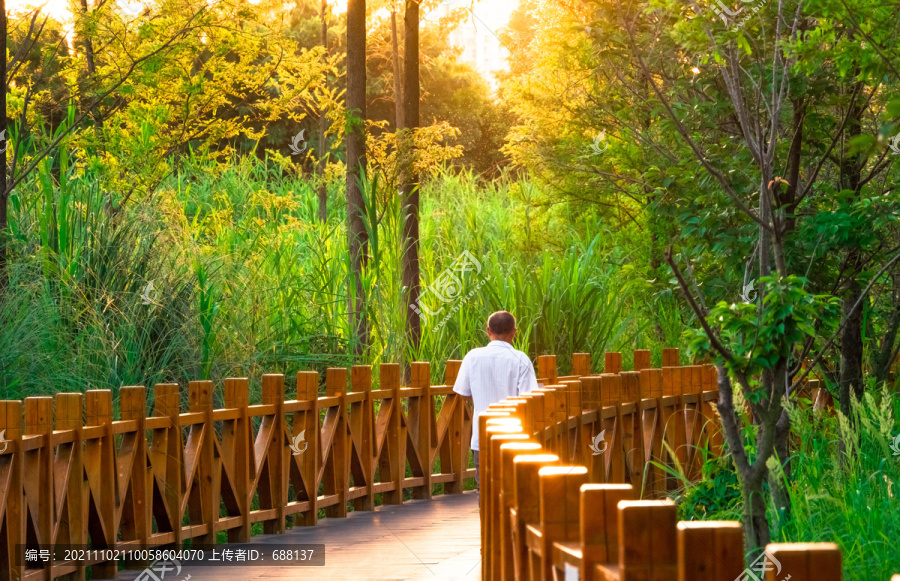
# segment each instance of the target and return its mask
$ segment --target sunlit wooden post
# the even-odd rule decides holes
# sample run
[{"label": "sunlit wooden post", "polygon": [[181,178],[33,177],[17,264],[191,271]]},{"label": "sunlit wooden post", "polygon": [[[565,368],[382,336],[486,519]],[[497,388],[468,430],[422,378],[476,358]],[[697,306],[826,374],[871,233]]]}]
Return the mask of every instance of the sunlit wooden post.
[{"label": "sunlit wooden post", "polygon": [[326,495],[337,495],[338,503],[326,507],[326,517],[344,518],[348,515],[347,499],[350,477],[349,473],[350,443],[348,437],[346,421],[345,397],[348,378],[346,368],[329,368],[326,372],[326,397],[337,399],[337,403],[329,406],[326,412],[326,425],[334,424],[334,433],[330,460],[332,467],[333,478],[326,480],[324,490]]},{"label": "sunlit wooden post", "polygon": [[620,540],[618,534],[618,504],[621,500],[634,500],[634,491],[631,485],[623,484],[583,484],[580,489],[580,505],[579,538],[581,542],[582,560],[580,571],[580,578],[586,581],[600,581],[595,572],[596,565],[603,563],[614,563],[618,561]]},{"label": "sunlit wooden post", "polygon": [[[134,457],[131,468],[131,494],[122,500],[124,504],[120,528],[122,541],[139,540],[139,548],[147,548],[147,543],[152,531],[149,509],[150,503],[147,487],[147,443],[145,426],[146,414],[146,389],[141,386],[121,387],[119,394],[120,402],[120,412],[122,420],[131,421],[136,424],[134,433],[123,435],[123,450],[132,449]],[[134,561],[125,565],[132,568],[145,567],[150,563],[144,561]],[[63,411],[60,407],[62,401],[57,399],[57,419]]]},{"label": "sunlit wooden post", "polygon": [[[386,418],[387,423],[385,441],[384,445],[388,450],[387,458],[383,453],[380,462],[380,472],[382,481],[389,481],[393,483],[393,487],[383,493],[383,501],[385,505],[403,504],[403,483],[406,460],[405,454],[406,438],[406,430],[401,428],[401,418],[402,412],[400,390],[400,366],[396,364],[382,364],[379,369],[379,381],[381,390],[391,394],[382,400],[381,409],[390,406]],[[379,419],[384,418],[383,412],[379,410]]]},{"label": "sunlit wooden post", "polygon": [[644,369],[649,369],[651,366],[651,350],[634,350],[634,360],[633,371],[638,372]]},{"label": "sunlit wooden post", "polygon": [[[454,412],[449,417],[446,436],[449,453],[447,457],[441,456],[441,468],[443,473],[453,474],[454,479],[444,485],[445,493],[452,494],[462,493],[464,489],[464,476],[468,463],[468,443],[463,441],[463,434],[464,420],[466,412],[466,402],[459,394],[451,393],[446,396],[445,405],[449,402]],[[460,359],[446,361],[444,384],[452,388],[455,383],[461,363]]]},{"label": "sunlit wooden post", "polygon": [[[24,474],[25,497],[28,506],[37,508],[36,514],[32,513],[32,518],[36,519],[35,528],[39,549],[51,549],[55,498],[53,485],[54,481],[54,464],[52,440],[53,422],[53,397],[25,397],[25,436],[40,436],[41,445],[25,453],[27,469]],[[44,565],[43,570],[48,579],[53,579],[55,572],[52,562]]]},{"label": "sunlit wooden post", "polygon": [[591,375],[591,353],[574,353],[572,357],[572,375],[584,377],[585,376]]},{"label": "sunlit wooden post", "polygon": [[506,442],[500,445],[500,483],[498,509],[498,537],[500,545],[499,551],[500,557],[498,562],[499,568],[499,579],[513,579],[515,570],[514,559],[514,548],[510,516],[510,511],[515,508],[515,458],[521,455],[528,455],[539,454],[542,450],[539,443],[529,440]]},{"label": "sunlit wooden post", "polygon": [[680,354],[679,349],[675,348],[664,348],[662,354],[662,367],[677,367],[681,365],[680,360]]},{"label": "sunlit wooden post", "polygon": [[189,491],[188,509],[192,525],[201,524],[207,528],[207,533],[195,537],[195,542],[205,545],[214,545],[216,541],[216,524],[219,514],[219,496],[213,487],[213,469],[215,446],[215,433],[212,415],[214,382],[207,380],[189,382],[189,411],[193,414],[202,414],[204,422],[192,424],[189,429],[189,445],[196,445],[196,468]]},{"label": "sunlit wooden post", "polygon": [[[24,563],[18,562],[14,557],[20,546],[25,544],[26,533],[25,506],[22,481],[24,469],[24,464],[22,451],[23,405],[21,401],[9,400],[0,400],[0,430],[4,435],[4,440],[0,445],[8,462],[5,466],[0,463],[0,478],[5,476],[9,483],[5,500],[5,520],[7,545],[4,549],[11,558],[0,565],[6,571],[0,571],[0,575],[11,581],[21,581],[24,577]],[[5,524],[0,520],[0,525]],[[0,519],[4,518],[1,514]]]},{"label": "sunlit wooden post", "polygon": [[258,487],[261,508],[274,509],[275,517],[263,521],[265,534],[279,534],[285,531],[286,525],[284,505],[285,505],[287,480],[285,471],[286,459],[290,451],[286,441],[284,408],[285,380],[283,374],[265,374],[262,378],[262,404],[274,408],[271,416],[264,416],[261,431],[268,430],[269,436],[265,453],[268,465],[268,480]]},{"label": "sunlit wooden post", "polygon": [[[532,559],[527,542],[527,525],[539,525],[541,517],[541,492],[539,482],[539,472],[542,468],[560,464],[560,459],[557,455],[549,454],[541,454],[529,455],[518,455],[513,460],[514,474],[515,498],[514,502],[515,508],[511,516],[511,526],[513,533],[513,554],[515,570],[515,579],[529,579]],[[489,579],[484,575],[482,579]]]},{"label": "sunlit wooden post", "polygon": [[[66,500],[64,512],[59,518],[67,524],[67,543],[74,545],[86,545],[86,531],[84,525],[84,477],[82,432],[84,424],[83,393],[61,393],[56,395],[56,429],[60,431],[72,431],[72,442],[59,445],[58,457],[69,458],[66,479]],[[75,571],[61,577],[65,581],[83,581],[85,577],[85,568],[77,564]]]},{"label": "sunlit wooden post", "polygon": [[[362,474],[366,487],[366,495],[354,499],[354,510],[374,510],[374,463],[372,459],[374,455],[374,411],[372,397],[371,366],[366,365],[351,367],[351,385],[354,399],[350,405],[349,426],[351,434],[356,434],[361,448],[359,452]],[[361,483],[353,482],[357,487]]]},{"label": "sunlit wooden post", "polygon": [[485,456],[489,456],[489,460],[486,464],[489,468],[487,476],[490,480],[490,494],[481,499],[482,520],[485,524],[487,544],[487,551],[490,555],[489,574],[491,579],[499,579],[502,565],[501,550],[503,539],[501,535],[501,525],[500,521],[503,510],[502,504],[503,468],[501,452],[501,445],[512,443],[526,443],[531,441],[528,435],[522,432],[521,425],[508,424],[504,425],[488,425],[486,431],[489,441],[489,445],[485,447]]},{"label": "sunlit wooden post", "polygon": [[572,443],[572,447],[565,457],[568,462],[578,463],[582,462],[585,452],[584,430],[582,428],[582,408],[581,395],[582,387],[581,380],[560,382],[564,387],[566,403],[565,416],[570,420],[574,422],[574,440],[569,437],[566,438],[567,444]]},{"label": "sunlit wooden post", "polygon": [[580,490],[582,485],[587,483],[587,469],[582,466],[544,466],[538,473],[540,496],[541,552],[541,579],[550,580],[554,579],[553,568],[553,547],[555,542],[569,542],[578,540],[580,511]]},{"label": "sunlit wooden post", "polygon": [[224,381],[224,408],[238,410],[237,418],[225,424],[223,431],[223,446],[226,451],[230,451],[234,478],[233,483],[236,509],[240,516],[241,523],[239,527],[230,528],[227,533],[229,542],[248,542],[251,534],[250,525],[250,451],[249,384],[248,378],[229,378]]},{"label": "sunlit wooden post", "polygon": [[619,501],[618,507],[619,569],[619,581],[642,581],[646,579],[677,579],[677,567],[676,508],[672,500],[662,501]]},{"label": "sunlit wooden post", "polygon": [[[85,393],[86,403],[86,426],[91,427],[99,427],[101,435],[87,440],[85,450],[85,470],[89,487],[88,502],[94,502],[97,511],[95,515],[97,527],[92,525],[89,515],[88,525],[92,548],[113,548],[116,543],[115,517],[117,505],[117,489],[115,459],[115,441],[112,431],[112,395],[110,390],[89,390]],[[92,574],[94,578],[101,579],[115,578],[118,566],[116,561],[105,561],[92,566]]]},{"label": "sunlit wooden post", "polygon": [[555,355],[543,355],[537,357],[538,379],[546,379],[546,385],[555,385],[557,382],[557,359]]},{"label": "sunlit wooden post", "polygon": [[430,365],[426,362],[416,362],[411,364],[410,388],[415,389],[419,395],[410,398],[409,409],[409,423],[419,460],[423,482],[421,486],[413,487],[413,499],[432,499],[432,453],[431,449],[432,435],[434,428],[435,415],[433,398],[431,392]]},{"label": "sunlit wooden post", "polygon": [[306,493],[308,507],[299,521],[303,526],[314,526],[318,521],[318,511],[319,469],[321,465],[321,451],[319,421],[318,389],[319,375],[316,371],[299,371],[296,378],[297,401],[305,402],[308,406],[306,410],[294,414],[293,427],[296,436],[303,432],[305,439],[305,449],[297,458],[300,468],[301,479]]},{"label": "sunlit wooden post", "polygon": [[765,581],[778,581],[789,573],[791,581],[842,581],[842,555],[837,545],[833,543],[798,543],[796,544],[770,544],[766,546],[766,551],[781,564],[781,576],[775,567],[767,569]]},{"label": "sunlit wooden post", "polygon": [[622,354],[619,352],[606,352],[604,358],[604,373],[617,374],[622,371]]},{"label": "sunlit wooden post", "polygon": [[699,521],[697,522],[679,522],[677,526],[678,558],[678,578],[687,580],[699,578],[718,579],[739,579],[744,569],[743,531],[740,523],[727,521]]},{"label": "sunlit wooden post", "polygon": [[[182,507],[183,457],[182,434],[180,422],[180,396],[178,384],[157,384],[155,388],[154,407],[154,415],[168,418],[167,427],[154,430],[153,442],[151,448],[151,454],[154,458],[153,465],[156,478],[165,483],[163,494],[166,507],[165,518],[170,522],[160,525],[161,530],[170,530],[173,537],[173,545],[181,546],[183,511]],[[158,520],[163,515],[156,515]],[[158,469],[162,473],[155,473]]]}]

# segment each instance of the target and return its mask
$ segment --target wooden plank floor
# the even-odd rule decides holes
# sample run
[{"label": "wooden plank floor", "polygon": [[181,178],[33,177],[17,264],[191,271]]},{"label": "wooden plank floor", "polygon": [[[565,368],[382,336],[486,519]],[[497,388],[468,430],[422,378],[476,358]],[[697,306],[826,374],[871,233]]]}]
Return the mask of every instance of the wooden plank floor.
[{"label": "wooden plank floor", "polygon": [[[224,581],[233,579],[241,581],[295,579],[362,580],[394,581],[398,580],[463,581],[480,581],[481,560],[478,498],[475,493],[469,492],[461,495],[436,496],[431,501],[409,501],[399,506],[379,507],[373,512],[353,512],[345,519],[323,519],[316,527],[296,527],[281,535],[264,535],[253,537],[252,543],[279,544],[295,544],[316,543],[325,545],[325,566],[290,567],[258,566],[202,567],[185,565],[180,577],[171,579],[166,575],[165,581],[183,581],[190,574],[189,581]],[[134,581],[140,571],[120,571],[116,581]]]}]

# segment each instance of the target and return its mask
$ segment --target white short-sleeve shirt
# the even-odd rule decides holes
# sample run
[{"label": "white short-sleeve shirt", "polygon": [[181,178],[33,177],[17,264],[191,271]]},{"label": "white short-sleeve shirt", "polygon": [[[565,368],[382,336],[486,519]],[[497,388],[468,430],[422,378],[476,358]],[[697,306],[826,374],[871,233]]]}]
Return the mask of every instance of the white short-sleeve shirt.
[{"label": "white short-sleeve shirt", "polygon": [[460,395],[473,397],[474,411],[471,445],[472,450],[479,450],[478,415],[487,409],[490,404],[530,391],[538,386],[536,377],[532,363],[526,354],[516,349],[508,342],[493,340],[485,347],[473,349],[465,355],[460,367],[453,390]]}]

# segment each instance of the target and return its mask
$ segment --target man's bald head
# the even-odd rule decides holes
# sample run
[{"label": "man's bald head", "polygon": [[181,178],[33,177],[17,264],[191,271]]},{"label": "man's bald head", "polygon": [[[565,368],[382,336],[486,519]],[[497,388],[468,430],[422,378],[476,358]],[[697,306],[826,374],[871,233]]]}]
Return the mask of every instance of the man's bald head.
[{"label": "man's bald head", "polygon": [[494,312],[488,319],[487,326],[487,332],[491,340],[499,340],[511,343],[516,333],[516,319],[512,314],[506,311]]}]

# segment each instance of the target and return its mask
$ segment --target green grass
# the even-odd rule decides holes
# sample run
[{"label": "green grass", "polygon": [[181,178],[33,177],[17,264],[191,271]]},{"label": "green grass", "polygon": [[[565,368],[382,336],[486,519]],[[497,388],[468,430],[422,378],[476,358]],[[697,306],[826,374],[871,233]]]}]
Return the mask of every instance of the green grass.
[{"label": "green grass", "polygon": [[[840,547],[843,555],[844,578],[850,581],[866,581],[889,578],[900,571],[900,546],[895,542],[900,532],[900,457],[893,454],[889,444],[900,431],[900,398],[885,389],[881,391],[869,388],[862,402],[853,403],[853,421],[814,412],[810,404],[791,409],[793,439],[791,465],[793,471],[789,487],[792,507],[790,517],[779,519],[770,506],[770,522],[774,522],[772,542],[834,542]],[[675,494],[679,509],[679,518],[687,520],[741,520],[741,498],[736,475],[729,455],[706,462],[703,480],[684,488]]]}]

